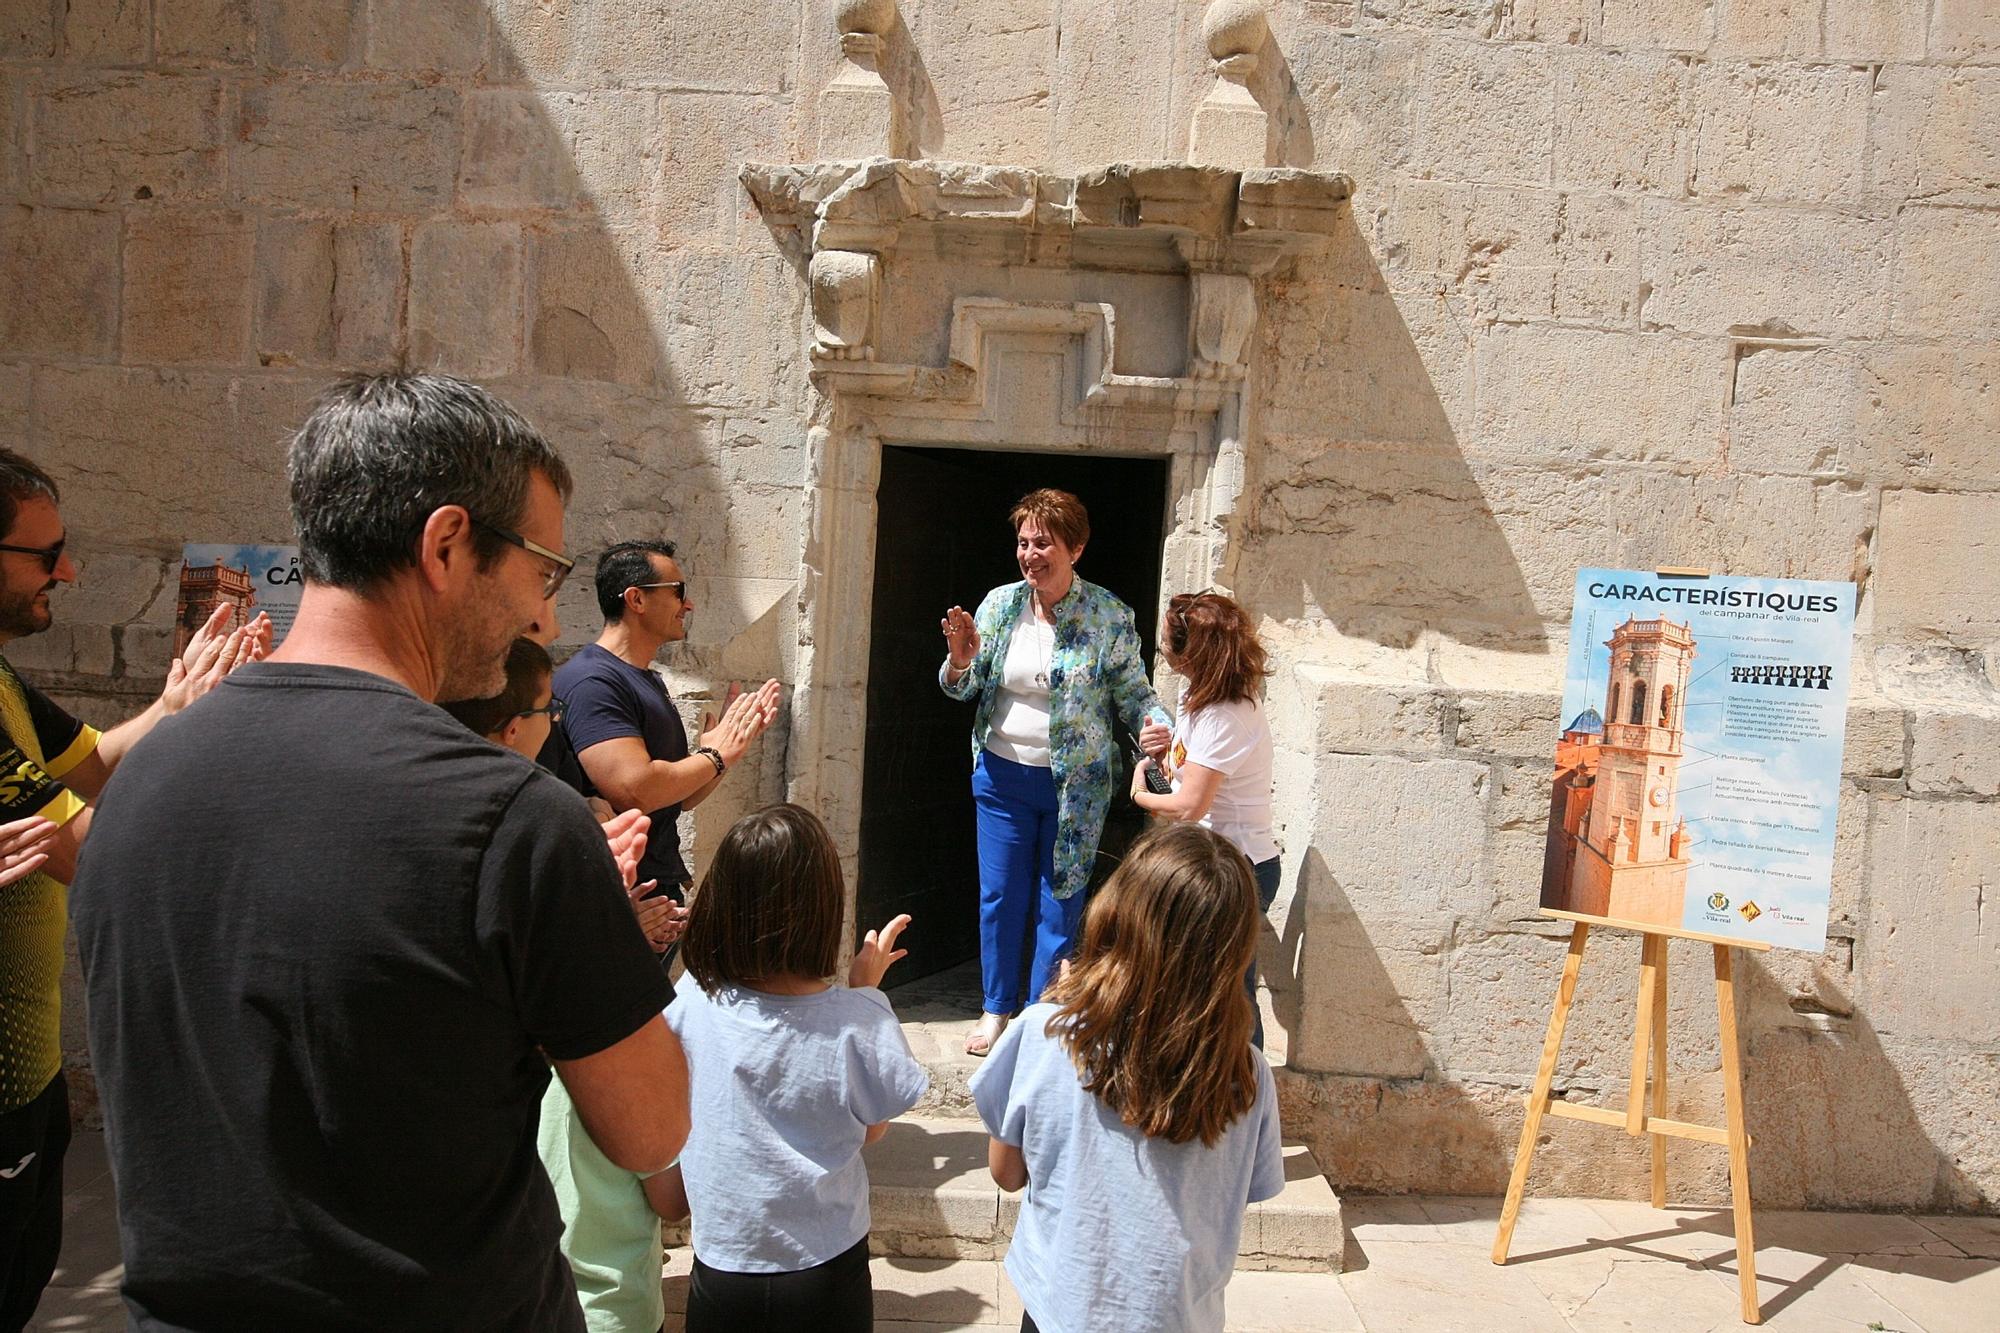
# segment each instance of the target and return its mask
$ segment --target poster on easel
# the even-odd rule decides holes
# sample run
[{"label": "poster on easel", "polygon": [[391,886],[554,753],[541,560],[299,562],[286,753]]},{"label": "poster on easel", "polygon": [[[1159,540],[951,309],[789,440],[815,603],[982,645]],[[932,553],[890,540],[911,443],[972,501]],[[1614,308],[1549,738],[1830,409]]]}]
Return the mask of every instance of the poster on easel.
[{"label": "poster on easel", "polygon": [[1856,593],[1851,583],[1586,568],[1577,575],[1540,906],[1609,921],[1659,926],[1815,952],[1824,948],[1830,901]]},{"label": "poster on easel", "polygon": [[303,583],[298,547],[283,545],[211,543],[185,543],[177,593],[174,656],[180,656],[190,638],[219,606],[226,603],[235,608],[228,623],[229,628],[240,627],[261,611],[271,617],[274,647],[282,642],[295,617]]}]

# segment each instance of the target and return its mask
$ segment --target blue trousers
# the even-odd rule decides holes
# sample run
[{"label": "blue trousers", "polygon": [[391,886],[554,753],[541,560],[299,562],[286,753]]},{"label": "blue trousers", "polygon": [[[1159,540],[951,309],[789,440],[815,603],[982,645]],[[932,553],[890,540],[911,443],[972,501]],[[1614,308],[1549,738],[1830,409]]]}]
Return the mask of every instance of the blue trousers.
[{"label": "blue trousers", "polygon": [[[1076,939],[1086,896],[1082,892],[1060,901],[1053,895],[1058,800],[1050,769],[1019,764],[982,751],[976,762],[972,782],[975,807],[980,885],[980,925],[983,1007],[987,1013],[1011,1015],[1038,999]],[[1032,965],[1026,994],[1022,990],[1023,961],[1032,946]]]},{"label": "blue trousers", "polygon": [[[1262,919],[1274,902],[1281,880],[1281,859],[1275,856],[1252,866],[1260,912],[1260,919],[1257,924],[1257,936],[1261,938],[1264,923]],[[1257,960],[1254,952],[1245,978],[1253,1014],[1253,1045],[1262,1050],[1264,1037],[1262,1013],[1257,998]]]}]

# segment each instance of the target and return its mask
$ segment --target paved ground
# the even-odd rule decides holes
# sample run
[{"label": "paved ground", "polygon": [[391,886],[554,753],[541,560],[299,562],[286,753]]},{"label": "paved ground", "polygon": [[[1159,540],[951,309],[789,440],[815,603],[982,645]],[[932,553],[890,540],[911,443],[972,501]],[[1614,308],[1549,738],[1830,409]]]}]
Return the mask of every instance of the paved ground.
[{"label": "paved ground", "polygon": [[[1228,1291],[1230,1329],[1384,1333],[1459,1329],[1488,1333],[1710,1332],[1740,1329],[1729,1213],[1701,1208],[1654,1211],[1642,1204],[1599,1200],[1530,1200],[1515,1235],[1515,1261],[1499,1269],[1488,1262],[1497,1200],[1350,1197],[1344,1201],[1351,1237],[1343,1275],[1238,1272]],[[1891,1333],[1989,1333],[2000,1328],[2000,1218],[1766,1212],[1758,1214],[1758,1267],[1768,1329],[1810,1331],[1885,1330]],[[114,1331],[124,1326],[115,1288],[120,1272],[113,1203],[100,1135],[85,1134],[71,1151],[63,1265],[31,1329]],[[904,1331],[1018,1327],[1020,1307],[999,1264],[880,1258],[874,1264],[879,1329]],[[671,1309],[683,1298],[689,1256],[681,1249],[670,1254],[666,1289]]]}]

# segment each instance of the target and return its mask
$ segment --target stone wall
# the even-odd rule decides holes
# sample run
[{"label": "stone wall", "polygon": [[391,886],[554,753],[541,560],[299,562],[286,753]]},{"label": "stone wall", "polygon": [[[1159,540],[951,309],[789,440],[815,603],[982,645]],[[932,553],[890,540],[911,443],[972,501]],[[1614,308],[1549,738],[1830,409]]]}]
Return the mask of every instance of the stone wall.
[{"label": "stone wall", "polygon": [[[2000,267],[2000,7],[1971,0],[1276,0],[1254,90],[1271,118],[1271,161],[1350,173],[1357,190],[1338,244],[1267,282],[1235,589],[1260,614],[1283,668],[1271,688],[1288,870],[1265,959],[1288,1048],[1287,1120],[1348,1188],[1472,1192],[1502,1184],[1565,933],[1533,916],[1572,570],[1579,565],[1702,565],[1863,585],[1832,940],[1824,957],[1775,954],[1742,965],[1756,1196],[1775,1205],[1991,1207],[2000,1195],[2000,935],[1983,917],[2000,836]],[[818,157],[820,92],[841,62],[831,0],[707,5],[600,0],[8,0],[0,26],[0,429],[58,474],[84,582],[58,600],[59,627],[8,654],[88,716],[113,719],[155,688],[170,643],[174,563],[182,540],[285,540],[280,444],[315,387],[341,367],[429,365],[483,378],[530,413],[578,464],[570,546],[667,529],[706,594],[673,674],[693,697],[731,677],[795,674],[809,570],[809,323],[803,279],[737,185],[739,164]],[[1195,0],[903,0],[882,55],[912,152],[1057,170],[1187,155],[1191,116],[1212,81]],[[1604,939],[1592,950],[1560,1077],[1572,1098],[1622,1096],[1636,948]],[[1674,948],[1675,1115],[1719,1114],[1707,958]],[[1632,1193],[1642,1158],[1622,1137],[1558,1121],[1532,1189]],[[756,775],[701,811],[702,832],[787,784],[785,737],[773,736]],[[1720,1198],[1720,1153],[1675,1151],[1677,1191]],[[562,603],[571,642],[596,624],[581,579]]]}]

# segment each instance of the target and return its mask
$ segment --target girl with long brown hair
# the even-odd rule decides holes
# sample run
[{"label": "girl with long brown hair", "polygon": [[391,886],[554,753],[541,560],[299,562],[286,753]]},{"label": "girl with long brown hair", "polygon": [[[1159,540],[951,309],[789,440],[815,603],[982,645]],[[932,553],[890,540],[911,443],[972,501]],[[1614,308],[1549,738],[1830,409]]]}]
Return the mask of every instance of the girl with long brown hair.
[{"label": "girl with long brown hair", "polygon": [[1279,1122],[1270,1068],[1249,1040],[1252,1014],[1240,980],[1254,944],[1255,897],[1249,864],[1229,841],[1192,823],[1155,828],[1139,841],[1088,906],[1074,965],[1000,1037],[970,1088],[989,1135],[989,1167],[1003,1190],[1028,1189],[1005,1264],[1025,1308],[1022,1330],[1219,1330],[1246,1205],[1278,1194],[1284,1183]]},{"label": "girl with long brown hair", "polygon": [[[1260,916],[1271,908],[1281,881],[1281,862],[1272,822],[1273,745],[1260,700],[1269,662],[1248,613],[1230,597],[1206,590],[1169,599],[1161,642],[1168,665],[1185,680],[1181,714],[1164,758],[1158,763],[1173,785],[1170,794],[1154,794],[1145,781],[1153,760],[1143,761],[1133,775],[1133,801],[1156,816],[1199,823],[1228,838],[1252,863]],[[1263,1048],[1262,1012],[1257,1003],[1255,951],[1244,975],[1253,1013],[1253,1043]]]}]

